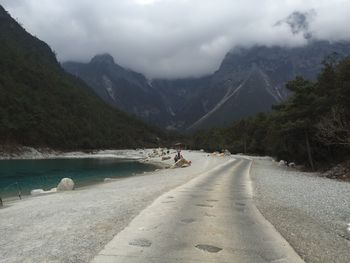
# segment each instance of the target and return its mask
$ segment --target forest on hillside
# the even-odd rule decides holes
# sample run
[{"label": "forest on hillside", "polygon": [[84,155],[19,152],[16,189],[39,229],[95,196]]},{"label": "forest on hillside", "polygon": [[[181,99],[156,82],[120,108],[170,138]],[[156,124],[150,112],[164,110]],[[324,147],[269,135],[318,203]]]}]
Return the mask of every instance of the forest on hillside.
[{"label": "forest on hillside", "polygon": [[193,137],[193,147],[197,149],[204,149],[208,151],[227,149],[234,153],[243,153],[272,156],[281,159],[306,165],[313,170],[319,167],[349,159],[350,155],[350,57],[339,61],[335,54],[323,60],[323,69],[316,81],[310,81],[300,77],[288,82],[286,86],[293,94],[288,100],[281,104],[273,107],[273,112],[265,114],[262,113],[252,117],[242,119],[225,128],[219,128],[197,132]]},{"label": "forest on hillside", "polygon": [[146,124],[134,117],[107,105],[99,98],[80,80],[64,72],[57,61],[54,53],[46,43],[29,34],[0,6],[0,119],[0,146],[14,146],[21,145],[37,147],[46,147],[65,150],[72,149],[121,148],[151,147],[157,146],[167,140],[167,134],[159,129]]}]

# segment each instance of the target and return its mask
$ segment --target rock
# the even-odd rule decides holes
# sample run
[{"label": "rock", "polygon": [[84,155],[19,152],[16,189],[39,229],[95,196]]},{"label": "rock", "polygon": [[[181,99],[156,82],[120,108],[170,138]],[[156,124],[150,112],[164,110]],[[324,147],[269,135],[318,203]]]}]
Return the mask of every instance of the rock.
[{"label": "rock", "polygon": [[57,191],[69,191],[73,190],[75,185],[73,180],[69,178],[63,178],[60,182],[57,187]]},{"label": "rock", "polygon": [[171,157],[169,156],[164,156],[162,157],[162,161],[163,161],[171,159]]},{"label": "rock", "polygon": [[109,178],[104,178],[104,182],[109,182],[114,181],[117,179]]},{"label": "rock", "polygon": [[230,156],[231,154],[231,152],[229,150],[225,149],[223,153],[226,155],[224,156]]},{"label": "rock", "polygon": [[200,149],[200,152],[204,152],[204,149]]},{"label": "rock", "polygon": [[323,173],[324,176],[334,179],[337,178],[341,179],[346,180],[346,179],[350,181],[350,160],[349,160],[335,166],[329,170]]},{"label": "rock", "polygon": [[191,165],[191,161],[187,161],[186,159],[182,158],[176,162],[172,167],[172,168],[187,167]]},{"label": "rock", "polygon": [[57,188],[53,188],[48,191],[44,191],[43,189],[35,189],[30,192],[31,195],[34,196],[49,194],[58,192],[57,191]]},{"label": "rock", "polygon": [[280,160],[280,163],[279,161],[278,166],[286,166],[287,165],[286,161],[282,160]]},{"label": "rock", "polygon": [[292,162],[288,164],[289,167],[294,168],[296,167],[296,164],[293,162]]},{"label": "rock", "polygon": [[34,196],[43,194],[44,192],[44,190],[42,189],[33,189],[35,190],[31,190],[30,195]]}]

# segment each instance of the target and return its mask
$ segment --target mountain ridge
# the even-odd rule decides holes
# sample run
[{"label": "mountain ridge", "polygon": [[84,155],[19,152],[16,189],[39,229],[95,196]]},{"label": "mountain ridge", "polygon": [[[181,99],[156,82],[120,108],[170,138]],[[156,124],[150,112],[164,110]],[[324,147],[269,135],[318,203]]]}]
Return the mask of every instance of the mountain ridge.
[{"label": "mountain ridge", "polygon": [[[299,75],[309,79],[315,79],[320,71],[323,59],[335,52],[342,58],[350,54],[350,42],[341,42],[315,41],[309,38],[307,46],[293,48],[279,47],[254,46],[250,48],[238,47],[227,54],[218,69],[211,75],[200,78],[177,79],[173,80],[160,79],[148,80],[140,73],[125,69],[114,62],[114,66],[125,73],[117,79],[109,74],[110,85],[115,94],[123,90],[122,100],[128,103],[128,107],[113,102],[115,107],[137,115],[149,122],[164,128],[188,131],[224,126],[233,121],[262,112],[269,112],[272,106],[281,103],[291,94],[285,87],[286,82],[293,79]],[[96,68],[93,73],[94,79],[90,79],[92,73],[80,72],[77,76],[81,77],[97,93],[107,89],[108,85],[101,80],[103,77]],[[86,64],[82,63],[67,62],[62,64],[67,71],[73,74],[83,68],[91,66],[91,62]],[[138,89],[143,91],[138,93],[129,86],[134,82],[133,75],[143,79],[142,83],[138,82]],[[141,98],[145,92],[149,102],[144,103]],[[232,94],[240,86],[240,90]]]}]

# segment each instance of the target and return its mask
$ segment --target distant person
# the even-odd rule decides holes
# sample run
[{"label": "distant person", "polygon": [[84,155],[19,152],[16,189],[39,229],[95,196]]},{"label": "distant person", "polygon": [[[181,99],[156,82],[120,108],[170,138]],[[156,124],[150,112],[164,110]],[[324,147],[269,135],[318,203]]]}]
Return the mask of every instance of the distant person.
[{"label": "distant person", "polygon": [[177,150],[177,153],[174,158],[175,163],[179,160],[183,158],[183,156],[181,154],[181,150]]}]

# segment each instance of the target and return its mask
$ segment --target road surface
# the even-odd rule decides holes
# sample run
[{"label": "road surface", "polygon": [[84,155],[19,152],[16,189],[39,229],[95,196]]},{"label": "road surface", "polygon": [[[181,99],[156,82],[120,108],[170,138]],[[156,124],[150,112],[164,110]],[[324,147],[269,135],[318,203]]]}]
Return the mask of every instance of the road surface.
[{"label": "road surface", "polygon": [[304,262],[269,222],[265,220],[256,208],[252,199],[252,189],[249,172],[252,160],[241,158],[231,159],[214,167],[188,182],[160,196],[148,207],[141,212],[125,229],[115,236],[93,260],[94,263],[122,262],[134,263],[139,262],[189,262],[291,262],[295,263]]}]

